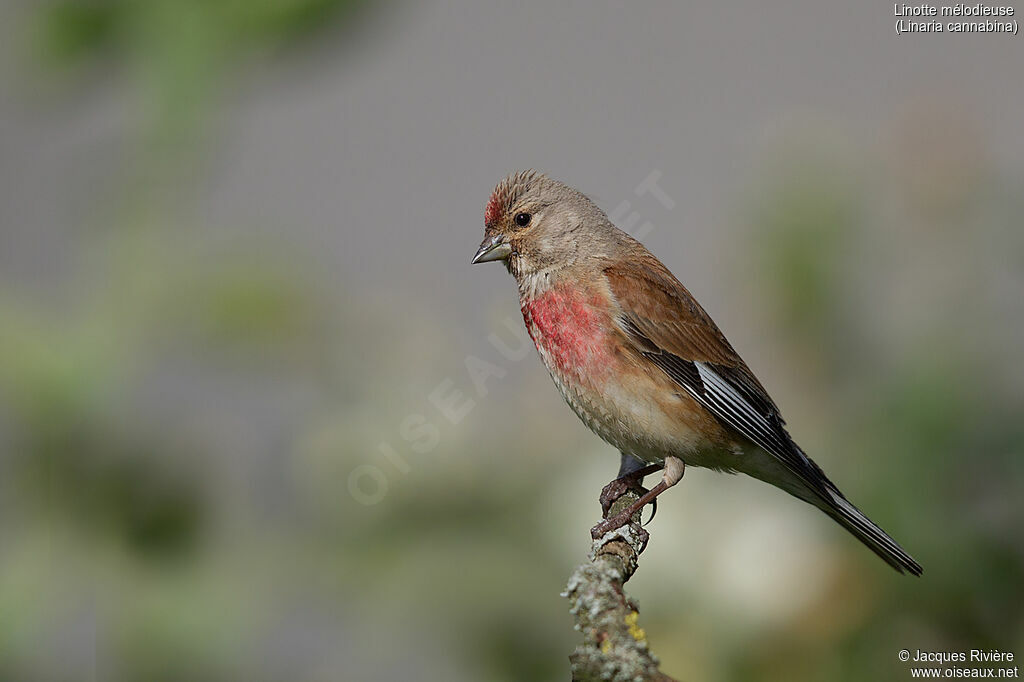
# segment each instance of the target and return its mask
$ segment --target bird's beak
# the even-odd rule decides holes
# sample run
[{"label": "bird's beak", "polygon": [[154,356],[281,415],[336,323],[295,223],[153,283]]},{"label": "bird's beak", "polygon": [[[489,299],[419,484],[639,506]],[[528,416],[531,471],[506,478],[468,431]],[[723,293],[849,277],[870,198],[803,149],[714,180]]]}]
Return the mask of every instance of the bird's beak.
[{"label": "bird's beak", "polygon": [[494,235],[485,238],[472,260],[472,264],[508,259],[512,252],[512,246],[503,240],[501,235]]}]

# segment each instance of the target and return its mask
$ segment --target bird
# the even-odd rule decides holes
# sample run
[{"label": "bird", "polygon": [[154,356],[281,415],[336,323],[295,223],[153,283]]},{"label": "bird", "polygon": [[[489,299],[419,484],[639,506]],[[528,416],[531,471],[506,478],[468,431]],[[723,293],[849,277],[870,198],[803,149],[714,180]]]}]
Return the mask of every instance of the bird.
[{"label": "bird", "polygon": [[791,438],[776,403],[704,309],[663,263],[638,241],[614,225],[605,212],[581,192],[536,170],[513,172],[495,186],[484,210],[484,238],[472,259],[472,264],[501,261],[517,283],[523,321],[542,361],[566,403],[592,432],[620,451],[620,470],[610,486],[628,487],[650,473],[664,469],[662,480],[625,511],[594,526],[595,538],[628,522],[630,517],[680,480],[686,467],[701,467],[727,473],[742,473],[768,483],[820,509],[900,573],[921,575],[922,567],[897,542],[852,504]]}]

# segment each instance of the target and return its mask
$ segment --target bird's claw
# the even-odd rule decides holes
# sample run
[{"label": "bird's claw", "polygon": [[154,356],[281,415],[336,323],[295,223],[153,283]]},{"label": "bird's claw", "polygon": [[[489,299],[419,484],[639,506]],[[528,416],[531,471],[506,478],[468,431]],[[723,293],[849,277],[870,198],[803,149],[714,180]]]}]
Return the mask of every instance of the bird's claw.
[{"label": "bird's claw", "polygon": [[651,502],[651,515],[647,521],[642,524],[646,525],[653,521],[656,514],[658,501],[656,496]]}]

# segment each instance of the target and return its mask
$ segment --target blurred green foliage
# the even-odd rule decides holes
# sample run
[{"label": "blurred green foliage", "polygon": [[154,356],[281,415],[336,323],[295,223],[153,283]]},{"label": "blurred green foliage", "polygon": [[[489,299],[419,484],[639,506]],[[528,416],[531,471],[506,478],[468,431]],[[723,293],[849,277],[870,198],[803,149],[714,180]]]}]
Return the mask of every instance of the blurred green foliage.
[{"label": "blurred green foliage", "polygon": [[848,250],[850,237],[861,227],[860,202],[852,189],[854,179],[835,169],[821,167],[824,163],[805,160],[791,165],[768,191],[757,209],[756,249],[762,255],[765,280],[775,289],[779,326],[792,327],[800,338],[808,333],[836,328],[835,302],[839,293],[836,278],[839,266]]},{"label": "blurred green foliage", "polygon": [[[230,54],[244,49],[276,47],[291,44],[299,44],[325,29],[351,20],[353,13],[369,3],[365,0],[66,0],[46,3],[37,16],[36,47],[50,65],[59,67],[78,66],[84,60],[101,58],[124,59],[159,48],[174,51],[178,58],[174,61],[201,64],[210,53],[204,42],[217,43],[221,51]],[[146,41],[146,37],[159,38],[156,46]]]},{"label": "blurred green foliage", "polygon": [[[809,671],[805,655],[794,649],[736,653],[734,679],[887,679],[893,676],[891,660],[900,642],[927,642],[923,649],[946,651],[1017,647],[1024,642],[1024,510],[1018,493],[1024,481],[1024,433],[1019,416],[1024,405],[1024,373],[1004,370],[1014,362],[1002,349],[1001,334],[1023,341],[1022,321],[976,316],[1000,296],[992,276],[992,254],[977,245],[997,242],[1017,224],[1012,189],[984,199],[961,191],[957,225],[931,226],[931,201],[918,196],[919,203],[872,215],[863,186],[882,198],[879,204],[900,205],[881,183],[834,166],[821,154],[784,161],[770,173],[774,183],[754,206],[750,223],[760,246],[753,261],[781,344],[800,354],[811,392],[829,396],[823,426],[835,448],[826,466],[858,504],[890,522],[887,526],[927,568],[919,583],[875,579],[853,592],[873,592],[867,617],[842,637],[815,642],[810,648],[828,673]],[[971,291],[970,309],[955,307],[966,287]],[[900,292],[909,285],[919,287],[911,300],[901,300]],[[934,201],[947,201],[946,187],[936,186]],[[948,181],[963,189],[955,171],[948,170]],[[1011,275],[1024,284],[1024,274],[1019,269]],[[914,263],[926,263],[930,273],[915,268]]]},{"label": "blurred green foliage", "polygon": [[45,75],[80,77],[91,70],[112,73],[128,78],[138,90],[143,122],[140,143],[150,148],[133,160],[138,166],[131,173],[145,172],[147,182],[138,182],[130,194],[147,192],[152,173],[176,173],[193,158],[219,102],[231,93],[230,85],[243,69],[259,65],[258,57],[275,56],[330,35],[343,45],[371,8],[379,9],[382,3],[354,0],[47,0],[33,17],[30,45]]}]

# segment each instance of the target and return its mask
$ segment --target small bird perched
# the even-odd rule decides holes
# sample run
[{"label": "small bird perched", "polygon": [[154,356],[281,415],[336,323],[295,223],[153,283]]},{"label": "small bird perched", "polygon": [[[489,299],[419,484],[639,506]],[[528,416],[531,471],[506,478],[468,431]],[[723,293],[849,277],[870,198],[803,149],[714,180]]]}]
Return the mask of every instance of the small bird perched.
[{"label": "small bird perched", "polygon": [[603,211],[579,191],[533,170],[511,174],[496,186],[485,208],[485,237],[471,262],[502,261],[517,282],[525,325],[545,365],[566,402],[591,430],[622,453],[619,475],[608,487],[637,485],[644,475],[665,468],[663,479],[628,510],[594,527],[595,538],[625,523],[640,508],[680,480],[686,464],[731,473],[742,472],[773,485],[821,509],[901,573],[921,574],[922,567],[880,528],[852,505],[789,435],[775,403],[706,312],[672,273],[639,242],[614,226]]}]

